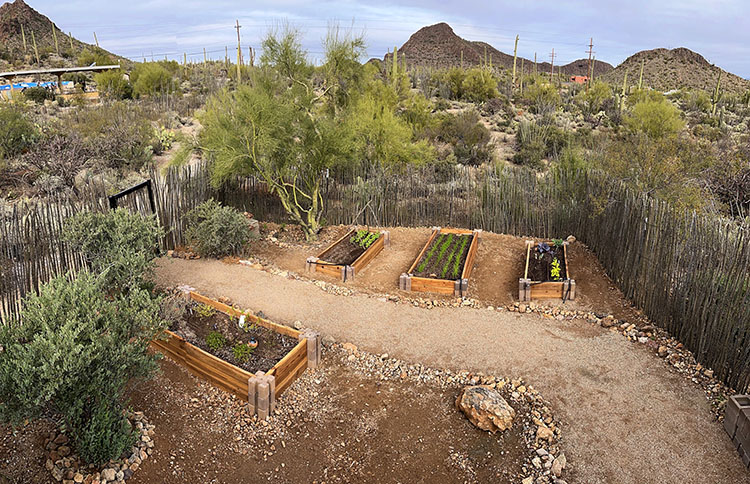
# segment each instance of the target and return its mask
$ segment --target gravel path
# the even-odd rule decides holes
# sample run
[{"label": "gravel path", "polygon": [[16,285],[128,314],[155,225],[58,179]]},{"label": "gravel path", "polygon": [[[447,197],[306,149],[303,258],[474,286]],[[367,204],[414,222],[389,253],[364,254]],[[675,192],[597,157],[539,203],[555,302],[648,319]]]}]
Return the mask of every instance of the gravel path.
[{"label": "gravel path", "polygon": [[328,294],[308,282],[287,279],[244,266],[204,260],[161,259],[156,274],[161,285],[187,284],[210,297],[228,296],[242,307],[264,312],[269,319],[288,323],[299,319],[304,325],[334,337],[338,341],[351,341],[365,350],[436,367],[477,371],[526,379],[552,403],[554,412],[563,422],[564,450],[572,465],[567,482],[598,483],[715,483],[750,484],[750,476],[720,425],[712,420],[710,409],[700,389],[681,376],[671,373],[664,362],[643,347],[628,342],[620,335],[581,321],[553,321],[536,315],[461,308],[422,309],[363,296],[344,297]]}]

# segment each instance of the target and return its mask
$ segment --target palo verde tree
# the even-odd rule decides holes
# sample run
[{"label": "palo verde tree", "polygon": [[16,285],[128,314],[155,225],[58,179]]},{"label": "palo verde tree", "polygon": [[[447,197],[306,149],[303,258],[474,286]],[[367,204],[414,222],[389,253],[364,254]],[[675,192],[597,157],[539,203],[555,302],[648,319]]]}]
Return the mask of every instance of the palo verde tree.
[{"label": "palo verde tree", "polygon": [[[355,128],[363,126],[362,116],[352,116],[352,110],[367,110],[370,124],[395,123],[395,105],[382,106],[382,110],[389,110],[388,115],[380,116],[381,111],[373,112],[372,102],[360,101],[366,97],[366,87],[371,80],[360,60],[365,47],[361,38],[332,29],[325,41],[325,63],[317,70],[308,61],[300,44],[298,32],[288,27],[279,35],[270,33],[264,41],[260,69],[255,72],[249,84],[240,86],[236,91],[225,90],[209,100],[202,123],[201,145],[212,161],[212,181],[219,186],[238,175],[254,175],[260,177],[277,196],[294,222],[300,225],[308,239],[314,239],[321,226],[320,220],[323,212],[322,182],[330,169],[349,165],[369,143],[356,143],[353,135]],[[401,120],[398,129],[385,130],[375,127],[378,132],[395,134],[399,149],[411,142],[411,130]]]}]

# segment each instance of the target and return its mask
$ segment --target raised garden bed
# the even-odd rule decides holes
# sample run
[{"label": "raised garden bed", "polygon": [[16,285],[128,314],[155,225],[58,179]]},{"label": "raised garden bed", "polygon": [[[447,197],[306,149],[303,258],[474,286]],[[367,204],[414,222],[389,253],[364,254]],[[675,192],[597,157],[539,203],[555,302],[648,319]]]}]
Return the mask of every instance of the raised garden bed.
[{"label": "raised garden bed", "polygon": [[574,300],[576,295],[576,281],[570,277],[569,266],[567,256],[567,250],[568,242],[560,240],[548,241],[539,241],[527,240],[526,245],[526,257],[524,273],[523,277],[519,279],[519,301],[530,301],[534,299],[551,299]]},{"label": "raised garden bed", "polygon": [[152,347],[186,368],[195,375],[249,403],[251,411],[264,419],[274,410],[276,397],[282,393],[309,367],[314,369],[320,362],[320,336],[311,332],[302,332],[264,319],[190,291],[189,298],[193,302],[184,319],[165,332],[164,337],[151,342]]},{"label": "raised garden bed", "polygon": [[384,248],[390,244],[390,235],[388,231],[373,231],[368,228],[353,228],[316,257],[307,258],[306,266],[307,272],[319,272],[341,278],[344,282],[351,279],[376,257]]},{"label": "raised garden bed", "polygon": [[476,255],[481,231],[477,230],[454,229],[436,227],[425,245],[408,271],[400,276],[399,287],[403,290],[418,292],[433,292],[458,296],[464,296],[468,289],[468,282]]}]

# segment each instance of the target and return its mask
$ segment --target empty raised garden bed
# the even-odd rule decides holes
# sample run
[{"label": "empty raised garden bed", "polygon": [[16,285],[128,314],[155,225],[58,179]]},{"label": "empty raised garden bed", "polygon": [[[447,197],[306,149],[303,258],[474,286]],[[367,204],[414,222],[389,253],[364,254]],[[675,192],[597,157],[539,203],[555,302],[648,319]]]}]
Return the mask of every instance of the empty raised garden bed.
[{"label": "empty raised garden bed", "polygon": [[373,231],[368,228],[359,229],[354,228],[327,248],[316,257],[309,257],[306,262],[306,268],[308,272],[319,272],[341,278],[344,282],[351,279],[376,257],[384,248],[390,244],[390,235],[388,231]]},{"label": "empty raised garden bed", "polygon": [[274,409],[276,396],[282,393],[309,367],[314,369],[320,362],[320,336],[311,332],[301,332],[236,309],[191,291],[188,296],[193,303],[186,312],[185,317],[165,332],[164,338],[155,339],[151,344],[154,349],[164,354],[200,378],[248,402],[252,413],[256,413],[263,419]]},{"label": "empty raised garden bed", "polygon": [[559,240],[555,241],[544,241],[536,242],[530,239],[526,244],[526,257],[524,273],[523,277],[519,279],[519,301],[530,301],[534,299],[551,299],[574,300],[576,295],[576,282],[570,276],[567,254],[568,242]]},{"label": "empty raised garden bed", "polygon": [[403,290],[418,292],[431,292],[461,296],[465,295],[468,289],[468,282],[476,255],[481,231],[477,230],[454,229],[436,227],[425,245],[408,271],[400,276],[399,287]]}]

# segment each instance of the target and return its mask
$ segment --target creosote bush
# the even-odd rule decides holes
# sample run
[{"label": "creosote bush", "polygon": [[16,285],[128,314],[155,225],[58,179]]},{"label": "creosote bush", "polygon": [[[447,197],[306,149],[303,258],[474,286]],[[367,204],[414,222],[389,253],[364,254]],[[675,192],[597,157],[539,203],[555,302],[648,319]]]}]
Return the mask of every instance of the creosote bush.
[{"label": "creosote bush", "polygon": [[114,296],[108,294],[105,278],[83,270],[73,281],[70,274],[58,277],[40,287],[38,295],[33,293],[26,297],[20,317],[23,324],[12,324],[0,329],[0,419],[18,425],[26,419],[58,414],[70,432],[76,451],[88,463],[97,465],[118,457],[135,443],[135,436],[124,414],[125,405],[124,388],[131,379],[148,377],[157,367],[157,357],[148,351],[149,342],[166,327],[159,317],[159,301],[145,290],[136,288]]},{"label": "creosote bush", "polygon": [[13,157],[24,152],[32,146],[36,141],[39,135],[38,131],[32,122],[27,119],[21,111],[14,107],[0,105],[0,160]]},{"label": "creosote bush", "polygon": [[250,226],[244,215],[234,208],[222,206],[219,202],[210,199],[189,212],[185,215],[187,223],[187,238],[192,247],[203,257],[220,257],[239,254],[251,238]]}]

